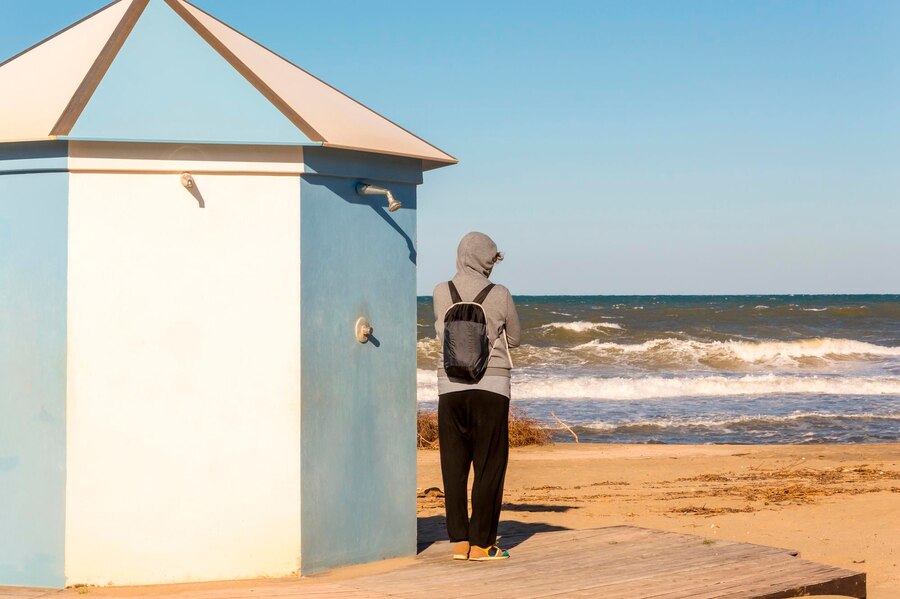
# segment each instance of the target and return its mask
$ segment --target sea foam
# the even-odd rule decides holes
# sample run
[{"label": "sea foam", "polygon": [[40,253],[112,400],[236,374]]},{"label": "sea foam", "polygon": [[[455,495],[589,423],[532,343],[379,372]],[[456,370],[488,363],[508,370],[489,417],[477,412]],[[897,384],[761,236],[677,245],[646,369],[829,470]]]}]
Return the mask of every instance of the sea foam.
[{"label": "sea foam", "polygon": [[[582,424],[575,428],[602,431],[633,431],[642,428],[645,432],[655,429],[699,427],[729,429],[771,427],[790,422],[821,420],[869,420],[873,419],[894,420],[900,419],[900,412],[886,413],[868,412],[861,414],[844,414],[837,412],[796,412],[785,416],[769,416],[760,414],[751,416],[717,416],[706,418],[667,418],[632,420],[621,422],[605,422],[601,421]],[[562,425],[548,424],[547,428],[553,430],[566,430]]]},{"label": "sea foam", "polygon": [[[838,369],[844,373],[849,369],[868,368],[879,363],[897,363],[900,359],[900,347],[889,347],[857,340],[822,338],[787,341],[762,341],[750,340],[702,341],[672,337],[662,337],[638,343],[615,343],[602,338],[579,344],[574,338],[571,346],[561,340],[549,346],[524,344],[512,352],[517,365],[525,367],[556,368],[589,367],[606,369],[637,368],[642,371],[651,370],[677,371],[716,370],[735,372],[768,370],[779,371]],[[440,348],[436,338],[422,338],[417,343],[419,366],[435,366]],[[618,323],[584,323],[584,325],[614,325]],[[551,329],[546,329],[548,337],[553,334]]]},{"label": "sea foam", "polygon": [[811,358],[845,361],[883,357],[900,357],[900,347],[887,347],[866,342],[847,339],[820,338],[789,341],[752,341],[738,340],[716,341],[701,341],[672,338],[660,338],[633,344],[620,344],[597,340],[576,346],[574,350],[587,350],[610,359],[617,358],[644,358],[715,365],[724,362],[777,366],[790,366]]},{"label": "sea foam", "polygon": [[[900,413],[873,413],[849,414],[833,412],[809,411],[799,412],[781,416],[767,415],[725,416],[702,418],[671,418],[645,419],[621,422],[605,422],[599,421],[580,425],[581,428],[596,430],[617,430],[642,428],[647,429],[655,428],[660,429],[678,427],[710,427],[727,428],[748,427],[756,425],[770,425],[801,420],[826,419],[900,419]],[[561,430],[565,427],[550,424],[547,428]]]},{"label": "sea foam", "polygon": [[[593,399],[616,400],[660,399],[684,397],[726,397],[783,394],[876,395],[900,395],[900,376],[847,377],[833,376],[787,376],[767,374],[763,375],[674,377],[602,377],[590,376],[530,375],[526,378],[513,377],[512,394],[514,399]],[[436,371],[419,369],[417,373],[418,401],[437,401]]]}]

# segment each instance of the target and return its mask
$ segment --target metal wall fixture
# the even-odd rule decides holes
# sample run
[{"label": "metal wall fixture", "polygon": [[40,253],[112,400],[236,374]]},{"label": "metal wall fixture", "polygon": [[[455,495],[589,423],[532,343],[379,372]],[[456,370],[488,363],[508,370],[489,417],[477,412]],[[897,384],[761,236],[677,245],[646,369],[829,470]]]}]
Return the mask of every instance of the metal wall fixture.
[{"label": "metal wall fixture", "polygon": [[363,196],[382,195],[386,196],[388,203],[388,208],[389,212],[394,212],[402,207],[402,203],[395,199],[391,191],[386,188],[361,182],[357,182],[356,189],[358,195]]},{"label": "metal wall fixture", "polygon": [[366,318],[361,317],[356,321],[355,328],[355,332],[356,338],[360,343],[364,343],[368,342],[369,338],[375,331]]},{"label": "metal wall fixture", "polygon": [[200,208],[205,208],[205,202],[193,177],[189,172],[183,172],[180,178],[181,185],[196,199]]}]

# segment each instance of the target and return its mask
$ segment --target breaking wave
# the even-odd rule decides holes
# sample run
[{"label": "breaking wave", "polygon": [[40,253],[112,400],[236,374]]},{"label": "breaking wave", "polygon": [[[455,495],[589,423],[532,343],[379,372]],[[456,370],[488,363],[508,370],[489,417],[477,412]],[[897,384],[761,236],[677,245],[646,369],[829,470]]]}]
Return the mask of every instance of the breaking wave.
[{"label": "breaking wave", "polygon": [[[725,416],[709,418],[666,418],[630,421],[618,423],[610,422],[596,422],[578,425],[575,429],[608,430],[642,429],[647,430],[677,427],[699,427],[736,428],[757,425],[785,423],[808,420],[821,419],[900,419],[900,413],[872,413],[850,414],[816,411],[818,412],[800,412],[782,416],[765,416],[761,415],[745,416]],[[565,430],[562,426],[550,424],[547,428],[555,430]]]},{"label": "breaking wave", "polygon": [[[685,397],[716,397],[755,396],[779,394],[878,395],[900,395],[900,376],[847,377],[839,376],[785,376],[766,374],[764,375],[676,377],[643,377],[639,378],[580,376],[535,376],[513,379],[512,391],[514,399],[592,399],[615,400],[658,399]],[[418,369],[418,401],[437,401],[437,377],[435,371]]]},{"label": "breaking wave", "polygon": [[[584,344],[574,337],[568,346],[553,340],[554,345],[544,346],[526,344],[512,351],[516,365],[527,367],[563,367],[636,368],[642,370],[717,370],[735,372],[768,370],[812,370],[830,367],[852,368],[881,361],[897,362],[900,357],[900,347],[889,347],[856,340],[824,338],[784,341],[729,340],[723,341],[703,341],[667,337],[653,339],[639,343],[617,343],[598,338]],[[436,366],[440,348],[435,337],[420,339],[417,344],[419,367],[426,368]],[[566,331],[569,336],[581,333]],[[598,323],[604,325],[617,323]]]},{"label": "breaking wave", "polygon": [[428,338],[424,338],[417,341],[417,352],[420,360],[425,359],[437,360],[440,348],[437,338],[433,337]]},{"label": "breaking wave", "polygon": [[620,344],[596,340],[576,346],[573,350],[590,351],[604,362],[619,360],[629,363],[643,362],[647,365],[682,367],[691,365],[718,368],[732,368],[744,366],[815,366],[825,362],[869,360],[886,357],[900,357],[900,347],[887,347],[856,340],[823,338],[788,341],[751,341],[739,340],[717,341],[700,341],[671,338],[661,338],[633,344]]}]

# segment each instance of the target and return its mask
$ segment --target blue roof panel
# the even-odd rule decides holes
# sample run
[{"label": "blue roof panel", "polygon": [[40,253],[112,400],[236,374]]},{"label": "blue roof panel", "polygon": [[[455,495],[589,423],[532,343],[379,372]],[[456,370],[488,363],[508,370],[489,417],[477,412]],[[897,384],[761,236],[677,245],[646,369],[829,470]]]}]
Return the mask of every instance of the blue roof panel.
[{"label": "blue roof panel", "polygon": [[163,0],[150,0],[149,4],[94,93],[70,134],[73,138],[100,138],[120,140],[193,141],[232,143],[310,143],[309,139],[222,57],[187,25]]}]

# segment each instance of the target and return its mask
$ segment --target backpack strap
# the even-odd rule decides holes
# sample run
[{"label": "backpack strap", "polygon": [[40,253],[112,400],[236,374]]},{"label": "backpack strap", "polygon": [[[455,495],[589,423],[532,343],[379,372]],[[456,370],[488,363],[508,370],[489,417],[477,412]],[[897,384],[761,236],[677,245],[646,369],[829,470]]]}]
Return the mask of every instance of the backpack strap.
[{"label": "backpack strap", "polygon": [[[490,283],[481,290],[481,291],[472,301],[475,303],[482,304],[496,284]],[[451,301],[455,304],[463,301],[455,285],[452,281],[448,281],[448,285],[451,297]]]},{"label": "backpack strap", "polygon": [[485,287],[476,297],[473,301],[474,303],[481,304],[484,302],[491,291],[495,286],[495,284],[491,283]]},{"label": "backpack strap", "polygon": [[456,304],[462,302],[461,296],[452,281],[448,281],[448,285],[451,297],[452,303]]}]

